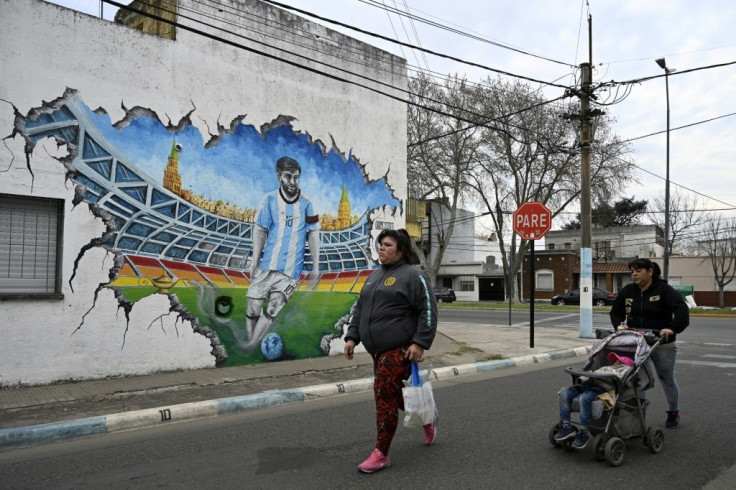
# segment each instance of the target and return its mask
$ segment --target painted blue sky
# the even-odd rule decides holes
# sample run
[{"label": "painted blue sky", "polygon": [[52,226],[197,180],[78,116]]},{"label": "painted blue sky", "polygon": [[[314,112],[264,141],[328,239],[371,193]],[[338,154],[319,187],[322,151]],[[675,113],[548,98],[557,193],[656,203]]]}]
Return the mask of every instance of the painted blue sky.
[{"label": "painted blue sky", "polygon": [[392,194],[385,179],[370,183],[366,182],[359,165],[351,155],[346,161],[331,149],[325,156],[318,144],[308,142],[307,135],[294,133],[292,126],[281,126],[271,130],[263,138],[252,125],[238,124],[231,134],[224,134],[219,144],[206,149],[204,139],[196,127],[189,126],[175,133],[169,132],[160,121],[148,116],[139,116],[121,130],[114,129],[107,114],[96,114],[86,108],[92,120],[105,137],[128,159],[128,163],[137,167],[159,182],[163,183],[163,175],[174,140],[183,146],[179,156],[179,170],[184,188],[213,200],[221,199],[242,207],[256,208],[264,193],[279,188],[274,164],[281,156],[288,156],[298,161],[302,167],[301,184],[302,192],[311,198],[319,214],[326,213],[336,215],[343,185],[347,188],[352,214],[361,215],[368,210],[385,205],[398,206],[399,202]]}]

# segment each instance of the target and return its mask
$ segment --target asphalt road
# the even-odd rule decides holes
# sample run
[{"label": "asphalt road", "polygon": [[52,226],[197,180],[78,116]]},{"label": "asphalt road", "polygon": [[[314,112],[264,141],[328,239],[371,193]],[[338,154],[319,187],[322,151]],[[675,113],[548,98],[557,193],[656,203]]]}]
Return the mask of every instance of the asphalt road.
[{"label": "asphalt road", "polygon": [[[635,482],[638,488],[699,489],[736,464],[733,436],[736,432],[736,389],[736,348],[702,343],[684,344],[679,351],[678,378],[681,387],[682,427],[666,431],[663,452],[652,455],[639,439],[628,440],[625,464],[616,468],[593,460],[589,453],[553,448],[547,434],[557,420],[556,391],[571,381],[563,370],[570,359],[439,382],[435,388],[440,418],[437,445],[428,448],[421,443],[421,431],[400,427],[391,452],[392,467],[370,476],[358,473],[355,466],[367,456],[374,444],[373,404],[371,394],[358,394],[247,413],[0,454],[1,488],[285,488],[527,488],[570,489],[600,485],[624,487]],[[663,396],[658,386],[652,392],[648,423],[661,428],[664,420]],[[723,488],[736,488],[736,482],[728,480]]]},{"label": "asphalt road", "polygon": [[[678,340],[685,341],[736,344],[736,316],[724,318],[716,318],[700,316],[691,316],[689,325],[685,332],[678,336]],[[462,322],[478,324],[509,325],[509,310],[499,309],[488,310],[451,307],[440,307],[438,314],[441,321],[452,322]],[[563,326],[579,330],[579,312],[566,309],[557,311],[553,310],[535,310],[535,327],[554,326]],[[511,319],[511,325],[528,325],[530,319],[528,310],[512,310]],[[593,329],[600,328],[611,329],[611,324],[607,313],[594,313],[593,318]]]}]

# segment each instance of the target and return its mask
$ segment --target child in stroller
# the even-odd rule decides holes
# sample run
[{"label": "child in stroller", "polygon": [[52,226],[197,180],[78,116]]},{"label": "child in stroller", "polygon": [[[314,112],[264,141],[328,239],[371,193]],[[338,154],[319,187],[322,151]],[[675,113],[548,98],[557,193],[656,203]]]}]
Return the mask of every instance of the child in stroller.
[{"label": "child in stroller", "polygon": [[[602,378],[581,376],[574,385],[562,390],[558,394],[558,399],[560,411],[560,423],[558,431],[553,436],[556,441],[561,442],[574,437],[571,448],[580,449],[585,447],[590,439],[589,430],[592,414],[591,415],[592,403],[599,395],[615,389],[615,385],[606,378]],[[607,358],[609,364],[593,371],[598,374],[610,373],[623,380],[630,367],[634,365],[633,359],[619,355],[614,352],[609,352]],[[574,398],[578,398],[580,429],[576,430],[570,423],[572,407]]]},{"label": "child in stroller", "polygon": [[[648,402],[640,393],[653,387],[656,374],[649,356],[658,343],[650,347],[645,336],[638,332],[626,330],[615,332],[594,344],[587,362],[582,370],[570,367],[564,369],[573,378],[573,386],[559,391],[560,421],[551,430],[549,435],[550,441],[555,447],[563,446],[567,449],[591,447],[596,460],[606,459],[612,466],[618,466],[624,461],[626,450],[625,439],[641,436],[646,446],[654,453],[660,452],[663,445],[664,433],[646,426],[645,419]],[[571,420],[570,413],[580,411],[579,424]]]}]

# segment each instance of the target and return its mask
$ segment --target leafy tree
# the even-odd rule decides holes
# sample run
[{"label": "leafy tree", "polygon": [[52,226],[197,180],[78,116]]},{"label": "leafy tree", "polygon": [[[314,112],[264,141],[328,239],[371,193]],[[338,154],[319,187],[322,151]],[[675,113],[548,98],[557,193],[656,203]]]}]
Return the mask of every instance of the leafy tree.
[{"label": "leafy tree", "polygon": [[[594,227],[601,228],[629,226],[638,224],[647,211],[648,201],[644,200],[638,201],[634,201],[634,196],[623,198],[612,205],[608,203],[601,203],[591,211],[591,220]],[[564,224],[563,229],[568,230],[581,229],[581,223],[580,222],[581,216],[579,212],[574,220]]]}]

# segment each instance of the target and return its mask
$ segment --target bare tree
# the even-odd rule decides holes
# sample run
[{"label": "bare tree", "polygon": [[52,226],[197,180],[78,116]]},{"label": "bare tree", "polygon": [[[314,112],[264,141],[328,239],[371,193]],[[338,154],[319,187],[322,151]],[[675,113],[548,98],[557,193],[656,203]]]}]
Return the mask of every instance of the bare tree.
[{"label": "bare tree", "polygon": [[[695,194],[685,194],[676,189],[674,193],[670,193],[670,203],[669,207],[670,219],[669,248],[668,255],[688,255],[689,251],[697,248],[696,243],[689,239],[688,230],[695,230],[701,222],[704,213],[698,209],[702,207],[702,200]],[[664,191],[655,197],[648,217],[652,223],[658,226],[661,230],[665,230],[665,200]]]},{"label": "bare tree", "polygon": [[705,221],[701,238],[698,242],[699,250],[705,257],[702,262],[709,261],[713,271],[715,280],[719,293],[719,307],[723,308],[725,304],[724,288],[733,281],[736,274],[736,218],[727,218],[717,215],[713,215]]},{"label": "bare tree", "polygon": [[431,201],[437,204],[433,208],[439,211],[430,214],[429,244],[424,242],[415,243],[413,249],[434,284],[443,257],[454,231],[458,207],[470,188],[469,181],[480,143],[477,128],[462,130],[469,125],[460,120],[475,117],[473,111],[476,101],[476,93],[463,77],[451,76],[441,86],[423,74],[409,81],[411,95],[418,104],[457,116],[449,117],[421,107],[410,105],[408,115],[408,168],[409,196],[416,199]]},{"label": "bare tree", "polygon": [[[482,158],[474,169],[474,185],[479,201],[492,220],[501,248],[509,298],[516,297],[513,277],[519,278],[518,273],[529,244],[512,233],[510,214],[523,203],[529,201],[539,201],[547,205],[555,218],[580,197],[580,178],[581,164],[577,144],[577,128],[563,119],[563,109],[551,104],[546,104],[539,94],[523,82],[505,82],[489,79],[482,89],[483,113],[493,119],[496,129],[482,129]],[[620,141],[611,131],[612,119],[599,117],[596,133],[596,142],[593,147],[591,176],[594,198],[598,201],[608,199],[632,177],[634,166],[627,158],[630,151],[629,145]],[[510,249],[508,254],[505,246],[509,243]]]}]

